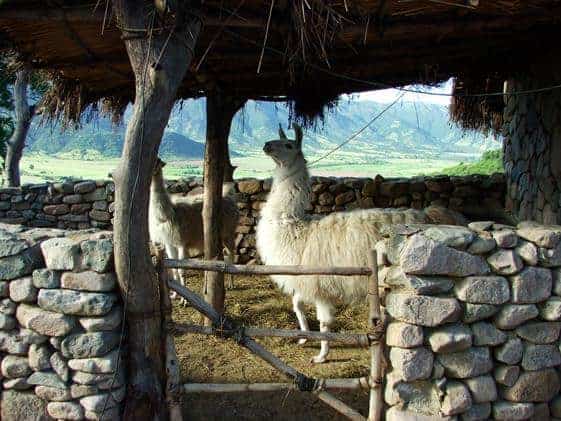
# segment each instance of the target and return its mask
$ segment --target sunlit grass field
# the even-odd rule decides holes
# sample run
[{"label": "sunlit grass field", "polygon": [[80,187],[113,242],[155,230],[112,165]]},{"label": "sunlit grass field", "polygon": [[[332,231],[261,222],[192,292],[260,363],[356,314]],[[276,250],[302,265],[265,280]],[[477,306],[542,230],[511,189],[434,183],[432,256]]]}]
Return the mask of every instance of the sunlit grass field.
[{"label": "sunlit grass field", "polygon": [[[441,173],[462,175],[472,173],[492,173],[501,169],[500,157],[485,154],[479,162],[475,156],[449,156],[445,158],[431,157],[390,157],[382,159],[379,157],[369,160],[363,156],[359,158],[351,154],[340,153],[314,164],[315,156],[307,157],[313,175],[352,177],[373,177],[378,174],[388,177],[408,177]],[[119,163],[119,159],[81,159],[70,157],[63,158],[45,155],[30,154],[24,156],[21,163],[22,178],[24,183],[35,183],[60,181],[66,178],[81,179],[107,179]],[[272,176],[273,164],[271,160],[260,154],[238,158],[232,161],[238,168],[234,176],[238,178],[250,177],[265,178]],[[171,179],[186,178],[194,176],[202,176],[202,161],[178,161],[170,160],[164,170],[165,177]]]}]

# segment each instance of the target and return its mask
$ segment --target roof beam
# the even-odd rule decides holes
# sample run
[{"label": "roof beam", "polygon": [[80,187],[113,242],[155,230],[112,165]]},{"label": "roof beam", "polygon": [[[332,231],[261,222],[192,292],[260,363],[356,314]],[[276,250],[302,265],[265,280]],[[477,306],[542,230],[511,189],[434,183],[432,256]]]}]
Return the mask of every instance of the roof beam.
[{"label": "roof beam", "polygon": [[[104,11],[99,9],[95,11],[90,7],[58,8],[48,7],[27,9],[20,7],[5,7],[0,9],[0,15],[2,20],[13,20],[29,22],[34,21],[43,22],[64,21],[80,23],[91,23],[102,22],[104,17]],[[235,16],[228,20],[228,22],[215,16],[209,15],[204,15],[204,24],[207,26],[222,26],[246,28],[262,28],[264,24],[263,20],[258,18],[241,19]]]}]

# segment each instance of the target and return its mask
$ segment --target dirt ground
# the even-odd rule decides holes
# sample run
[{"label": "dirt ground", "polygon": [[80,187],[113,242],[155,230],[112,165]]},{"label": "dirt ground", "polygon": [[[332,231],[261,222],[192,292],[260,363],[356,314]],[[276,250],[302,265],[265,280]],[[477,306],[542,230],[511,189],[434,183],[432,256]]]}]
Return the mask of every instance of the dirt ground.
[{"label": "dirt ground", "polygon": [[[343,418],[311,394],[296,392],[272,392],[274,393],[198,394],[186,395],[184,409],[186,420],[337,420]],[[186,334],[176,336],[176,345],[181,367],[182,381],[200,383],[286,382],[290,380],[234,342],[204,335]],[[290,329],[297,328],[297,321],[291,309],[290,298],[280,293],[266,277],[235,277],[235,289],[227,291],[226,307],[228,315],[248,326],[286,328]],[[294,340],[271,338],[257,339],[269,350],[289,364],[308,375],[318,378],[345,378],[367,376],[369,372],[369,352],[365,349],[348,347],[334,344],[327,363],[317,365],[310,363],[311,357],[319,352],[319,343],[314,341],[300,346]],[[367,305],[360,305],[338,309],[335,331],[366,332]],[[334,393],[354,408],[366,415],[368,404],[368,391]],[[174,321],[199,324],[201,316],[191,308],[184,308],[174,299]],[[202,276],[193,272],[189,277],[188,286],[198,292],[202,290]],[[319,330],[313,307],[307,311],[313,330]]]}]

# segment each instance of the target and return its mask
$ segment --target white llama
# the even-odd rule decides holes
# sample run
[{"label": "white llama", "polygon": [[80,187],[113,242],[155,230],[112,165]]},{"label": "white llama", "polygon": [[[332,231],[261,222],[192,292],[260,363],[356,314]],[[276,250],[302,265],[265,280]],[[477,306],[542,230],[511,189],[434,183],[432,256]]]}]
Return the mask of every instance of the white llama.
[{"label": "white llama", "polygon": [[[302,151],[302,129],[294,123],[296,141],[288,140],[281,127],[279,140],[267,142],[262,150],[277,163],[271,191],[261,214],[257,229],[257,249],[263,262],[268,265],[351,266],[368,266],[368,253],[381,238],[379,226],[395,223],[421,223],[432,222],[436,218],[444,218],[442,222],[453,223],[454,214],[443,208],[429,208],[424,211],[397,209],[374,209],[339,212],[320,217],[308,215],[305,210],[309,203],[311,190],[310,178]],[[335,304],[340,303],[348,304],[366,297],[367,289],[367,277],[311,276],[288,276],[276,275],[271,277],[283,292],[292,296],[293,308],[301,329],[305,331],[309,330],[303,307],[304,303],[315,304],[321,332],[328,332],[334,319]],[[320,353],[311,360],[316,363],[325,362],[329,351],[329,343],[322,340]]]},{"label": "white llama", "polygon": [[[165,187],[162,170],[166,163],[158,158],[153,173],[151,185],[149,211],[149,229],[151,241],[164,245],[168,257],[172,259],[183,259],[202,254],[204,249],[202,210],[203,205],[202,196],[190,199],[180,199],[172,200]],[[222,198],[221,231],[221,238],[225,253],[224,260],[229,263],[233,262],[235,250],[235,230],[238,224],[239,212],[236,203],[232,197],[227,196]],[[184,271],[174,270],[175,276],[184,282]],[[232,287],[232,276],[228,276],[229,287]]]}]

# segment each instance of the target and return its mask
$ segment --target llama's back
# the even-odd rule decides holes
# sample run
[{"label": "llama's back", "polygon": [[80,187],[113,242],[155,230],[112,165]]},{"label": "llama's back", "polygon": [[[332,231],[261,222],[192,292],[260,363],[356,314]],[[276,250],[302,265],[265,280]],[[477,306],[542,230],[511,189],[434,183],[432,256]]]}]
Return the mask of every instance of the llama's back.
[{"label": "llama's back", "polygon": [[[319,218],[313,217],[303,221],[285,225],[271,225],[261,229],[260,236],[267,230],[266,238],[258,238],[260,252],[264,261],[268,264],[301,265],[326,267],[335,266],[367,266],[369,254],[381,237],[380,230],[383,225],[402,223],[422,223],[427,220],[424,212],[411,209],[370,209],[335,213]],[[286,293],[291,294],[298,293],[304,301],[313,302],[320,300],[331,302],[350,302],[364,297],[367,289],[367,277],[323,276],[272,276],[274,282]]]},{"label": "llama's back", "polygon": [[[203,253],[204,249],[204,235],[202,214],[203,202],[201,196],[201,200],[183,201],[177,201],[175,204],[179,222],[180,221],[184,247],[190,250],[190,255],[199,255]],[[225,245],[231,246],[233,252],[233,246],[235,239],[235,230],[237,226],[239,218],[239,211],[235,202],[231,196],[227,196],[222,199],[222,210],[221,219],[222,223],[221,236]]]}]

